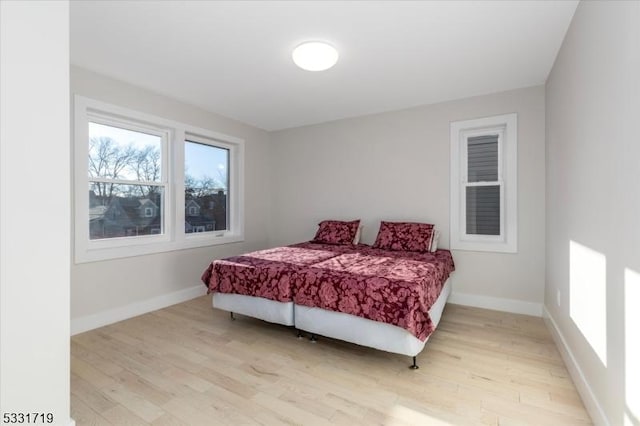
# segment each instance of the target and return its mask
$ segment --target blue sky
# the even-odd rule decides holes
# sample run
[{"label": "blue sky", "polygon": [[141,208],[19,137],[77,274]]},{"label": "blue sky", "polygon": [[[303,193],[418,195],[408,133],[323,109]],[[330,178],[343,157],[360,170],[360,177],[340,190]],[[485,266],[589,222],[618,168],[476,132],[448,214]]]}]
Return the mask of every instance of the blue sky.
[{"label": "blue sky", "polygon": [[211,177],[222,183],[227,183],[221,180],[221,176],[227,176],[228,157],[229,151],[225,149],[215,147],[208,145],[191,142],[185,143],[185,174],[188,174],[199,180],[206,176]]},{"label": "blue sky", "polygon": [[[185,174],[189,174],[197,180],[209,177],[214,179],[220,183],[226,183],[226,179],[222,179],[227,173],[229,151],[225,149],[188,141],[185,145]],[[90,138],[99,137],[108,137],[115,141],[117,145],[123,148],[132,145],[138,149],[142,149],[151,146],[161,149],[161,137],[144,133],[91,122],[89,125],[89,130]],[[135,180],[135,177],[122,176],[122,178]]]}]

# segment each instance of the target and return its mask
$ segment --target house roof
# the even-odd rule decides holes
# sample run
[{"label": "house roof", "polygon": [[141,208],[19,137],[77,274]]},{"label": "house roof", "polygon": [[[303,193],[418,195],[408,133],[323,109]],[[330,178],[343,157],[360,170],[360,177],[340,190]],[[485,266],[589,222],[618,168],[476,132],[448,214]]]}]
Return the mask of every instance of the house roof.
[{"label": "house roof", "polygon": [[89,216],[90,220],[93,220],[102,218],[106,212],[109,206],[105,206],[101,205],[99,206],[91,207],[89,210]]},{"label": "house roof", "polygon": [[[149,199],[140,199],[133,197],[115,197],[110,200],[108,204],[90,208],[90,220],[95,220],[102,219],[106,222],[125,227],[133,227],[131,226],[145,227],[156,224],[160,224],[161,219],[159,214],[149,217],[140,214],[140,209],[146,204],[150,203],[157,208],[155,203]],[[120,214],[114,218],[110,213],[115,209],[119,210]]]}]

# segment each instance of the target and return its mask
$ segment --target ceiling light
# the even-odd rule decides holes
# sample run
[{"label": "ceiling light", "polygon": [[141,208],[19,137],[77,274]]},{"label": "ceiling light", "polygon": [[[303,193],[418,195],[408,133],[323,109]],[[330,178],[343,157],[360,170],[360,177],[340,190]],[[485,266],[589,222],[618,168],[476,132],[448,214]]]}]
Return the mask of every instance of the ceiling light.
[{"label": "ceiling light", "polygon": [[293,51],[292,56],[294,63],[304,70],[313,71],[322,71],[330,68],[336,64],[339,56],[337,50],[332,46],[324,42],[305,42],[296,47]]}]

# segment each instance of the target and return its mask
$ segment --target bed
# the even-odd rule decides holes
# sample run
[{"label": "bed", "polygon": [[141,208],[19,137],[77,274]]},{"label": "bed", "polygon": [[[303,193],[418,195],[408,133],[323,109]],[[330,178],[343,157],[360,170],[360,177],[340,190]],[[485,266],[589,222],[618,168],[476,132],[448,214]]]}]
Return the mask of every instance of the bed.
[{"label": "bed", "polygon": [[212,262],[202,276],[203,281],[213,295],[212,303],[215,308],[237,313],[288,326],[311,333],[312,342],[319,335],[413,357],[412,368],[417,368],[416,357],[422,350],[439,321],[451,290],[450,275],[455,268],[449,250],[421,251],[410,251],[376,247],[363,244],[330,244],[314,241],[259,251]]},{"label": "bed", "polygon": [[253,317],[266,321],[294,327],[294,288],[292,283],[299,268],[309,266],[338,255],[332,250],[323,250],[319,247],[305,247],[294,245],[258,251],[212,262],[202,276],[202,280],[208,288],[208,292],[213,294],[212,307]]}]

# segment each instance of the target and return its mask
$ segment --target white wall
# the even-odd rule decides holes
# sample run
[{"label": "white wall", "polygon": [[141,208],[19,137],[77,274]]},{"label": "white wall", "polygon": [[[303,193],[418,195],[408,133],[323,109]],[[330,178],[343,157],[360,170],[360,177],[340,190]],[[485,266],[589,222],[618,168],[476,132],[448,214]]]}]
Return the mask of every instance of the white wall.
[{"label": "white wall", "polygon": [[268,136],[266,132],[241,123],[86,70],[71,66],[71,93],[109,103],[245,139],[245,242],[90,263],[74,264],[71,269],[71,303],[72,331],[81,331],[117,319],[150,310],[200,294],[204,294],[206,290],[199,278],[211,259],[229,256],[266,247],[269,218],[269,199],[264,181],[269,174],[268,153]]},{"label": "white wall", "polygon": [[270,229],[270,245],[286,244],[311,239],[320,220],[331,218],[342,219],[361,218],[365,226],[363,242],[372,244],[375,240],[380,220],[413,220],[434,223],[442,230],[441,246],[449,247],[449,122],[514,112],[518,112],[518,198],[519,248],[517,254],[506,254],[457,251],[453,253],[456,264],[454,284],[455,299],[462,302],[540,314],[544,288],[544,180],[544,88],[540,86],[422,107],[273,132],[271,156],[272,168],[272,225]]},{"label": "white wall", "polygon": [[[546,85],[547,177],[546,309],[579,388],[594,420],[599,424],[640,424],[640,340],[637,328],[640,323],[640,298],[638,294],[640,287],[640,150],[638,123],[640,116],[640,2],[586,2],[579,5]],[[607,271],[599,279],[595,262]],[[572,253],[570,247],[577,244],[584,248]],[[555,300],[560,292],[560,306]]]},{"label": "white wall", "polygon": [[[0,3],[0,95],[0,330],[0,413],[53,413],[55,425],[72,424],[69,414],[69,273],[70,256],[69,221],[70,215],[69,76],[69,5],[67,1],[51,2],[4,2]],[[29,423],[47,423],[40,418]]]}]

